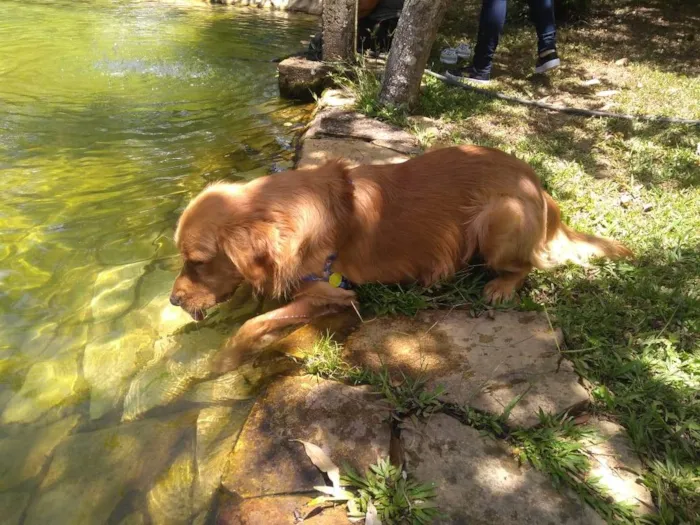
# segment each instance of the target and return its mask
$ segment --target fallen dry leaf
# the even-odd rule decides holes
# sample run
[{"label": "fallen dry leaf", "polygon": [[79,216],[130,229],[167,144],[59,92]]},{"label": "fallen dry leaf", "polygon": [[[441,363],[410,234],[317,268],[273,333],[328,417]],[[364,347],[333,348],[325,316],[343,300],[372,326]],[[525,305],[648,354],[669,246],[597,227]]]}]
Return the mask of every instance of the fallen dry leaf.
[{"label": "fallen dry leaf", "polygon": [[614,95],[618,93],[620,91],[616,90],[605,90],[596,93],[596,96],[601,97],[606,97]]},{"label": "fallen dry leaf", "polygon": [[600,84],[601,82],[598,78],[595,78],[583,81],[582,80],[582,85],[585,86],[591,86]]},{"label": "fallen dry leaf", "polygon": [[365,518],[365,525],[382,525],[378,515],[376,508],[371,501],[367,507],[367,512]]},{"label": "fallen dry leaf", "polygon": [[296,439],[291,440],[303,444],[307,455],[312,462],[318,469],[327,474],[333,485],[334,493],[333,495],[336,496],[341,493],[340,476],[339,469],[322,449],[315,444]]},{"label": "fallen dry leaf", "polygon": [[626,58],[622,58],[615,61],[615,65],[621,66],[625,66],[629,63],[629,59],[625,57]]}]

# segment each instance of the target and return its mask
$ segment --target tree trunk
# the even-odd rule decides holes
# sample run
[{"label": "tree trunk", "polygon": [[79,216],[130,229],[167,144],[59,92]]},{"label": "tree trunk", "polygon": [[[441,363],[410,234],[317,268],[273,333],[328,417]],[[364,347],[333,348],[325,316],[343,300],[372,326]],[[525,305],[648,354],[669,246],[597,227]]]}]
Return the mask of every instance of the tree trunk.
[{"label": "tree trunk", "polygon": [[357,0],[324,0],[323,4],[322,25],[322,57],[324,61],[349,61],[354,59],[357,21]]},{"label": "tree trunk", "polygon": [[383,104],[404,105],[412,106],[416,102],[419,92],[421,80],[433,44],[440,24],[446,11],[449,0],[406,0],[393,40],[388,58],[379,101]]}]

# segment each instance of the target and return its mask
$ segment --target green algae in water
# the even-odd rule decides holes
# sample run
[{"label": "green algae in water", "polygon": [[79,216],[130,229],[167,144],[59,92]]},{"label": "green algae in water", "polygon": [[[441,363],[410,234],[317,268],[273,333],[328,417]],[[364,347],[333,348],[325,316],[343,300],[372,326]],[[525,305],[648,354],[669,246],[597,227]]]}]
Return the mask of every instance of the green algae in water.
[{"label": "green algae in water", "polygon": [[[179,265],[171,238],[178,214],[192,196],[214,179],[247,180],[276,167],[291,167],[292,124],[304,122],[310,109],[278,99],[275,63],[271,61],[294,50],[317,29],[316,18],[270,11],[133,0],[41,0],[33,2],[3,0],[0,4],[0,210],[0,443],[16,432],[52,424],[76,413],[82,417],[77,432],[91,432],[119,424],[125,396],[138,373],[166,362],[187,369],[227,336],[226,325],[199,329],[201,338],[178,336],[178,330],[191,322],[181,311],[167,305],[168,291]],[[84,465],[84,479],[89,480],[99,459],[76,456],[70,460]],[[179,349],[184,341],[204,348]],[[115,493],[127,493],[133,486],[122,486]]]}]

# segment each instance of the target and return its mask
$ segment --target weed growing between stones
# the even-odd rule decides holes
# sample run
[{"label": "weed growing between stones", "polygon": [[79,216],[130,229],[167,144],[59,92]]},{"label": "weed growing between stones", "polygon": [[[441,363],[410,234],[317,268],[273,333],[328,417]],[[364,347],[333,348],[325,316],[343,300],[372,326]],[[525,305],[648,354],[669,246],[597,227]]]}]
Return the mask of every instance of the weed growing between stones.
[{"label": "weed growing between stones", "polygon": [[589,459],[584,449],[584,441],[595,437],[595,432],[589,428],[575,424],[573,418],[567,416],[559,417],[539,412],[540,424],[536,427],[529,429],[517,429],[512,432],[508,440],[513,449],[514,454],[521,463],[529,463],[537,469],[548,474],[556,487],[567,487],[573,490],[587,503],[609,522],[626,523],[637,523],[633,506],[615,502],[610,497],[606,488],[601,485],[598,480],[588,474],[591,468]]},{"label": "weed growing between stones", "polygon": [[424,525],[429,523],[440,514],[434,502],[436,492],[433,485],[421,484],[415,480],[404,470],[399,467],[392,465],[388,458],[378,459],[376,464],[369,467],[364,476],[357,473],[348,465],[344,465],[343,469],[345,473],[341,478],[343,485],[353,487],[359,495],[348,503],[350,518],[364,518],[372,504],[376,509],[378,518],[384,523],[390,524],[407,523],[413,525]]}]

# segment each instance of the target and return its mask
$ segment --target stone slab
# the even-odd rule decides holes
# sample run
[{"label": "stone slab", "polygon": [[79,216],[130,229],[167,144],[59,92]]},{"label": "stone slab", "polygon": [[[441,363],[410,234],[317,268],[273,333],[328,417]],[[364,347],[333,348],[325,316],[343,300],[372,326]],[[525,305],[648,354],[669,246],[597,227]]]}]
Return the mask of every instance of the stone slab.
[{"label": "stone slab", "polygon": [[331,87],[333,83],[330,74],[332,70],[330,66],[321,62],[309,60],[303,57],[291,57],[281,61],[278,65],[278,82],[280,93],[282,97],[306,101],[312,101],[314,97],[321,94],[326,88]]},{"label": "stone slab", "polygon": [[427,425],[406,429],[402,432],[407,468],[418,479],[424,483],[435,483],[437,491],[436,503],[444,516],[436,520],[435,524],[466,525],[510,523],[524,525],[595,525],[606,523],[595,512],[575,497],[559,493],[544,474],[530,468],[520,467],[501,444],[480,435],[477,430],[464,426],[453,418],[440,414],[431,418]]},{"label": "stone slab", "polygon": [[500,414],[512,400],[523,394],[521,400],[510,412],[509,423],[522,426],[531,426],[538,423],[539,408],[546,412],[559,413],[586,404],[589,398],[570,362],[562,357],[558,350],[562,342],[561,332],[551,330],[545,316],[537,313],[511,312],[495,312],[492,319],[488,317],[472,318],[468,311],[448,311],[423,312],[413,319],[403,317],[383,318],[365,324],[347,340],[344,357],[352,364],[378,369],[383,361],[391,370],[428,377],[428,387],[445,386],[444,400]]},{"label": "stone slab", "polygon": [[331,107],[319,111],[314,118],[305,135],[305,139],[313,139],[334,137],[358,139],[407,155],[416,155],[422,152],[417,139],[409,133],[399,128],[344,108]]},{"label": "stone slab", "polygon": [[639,515],[657,512],[651,493],[641,482],[643,467],[640,459],[631,447],[628,437],[624,428],[616,423],[598,419],[594,419],[587,424],[595,428],[600,438],[586,447],[591,457],[591,470],[590,475],[599,478],[601,484],[607,488],[611,497],[617,502],[635,505]]},{"label": "stone slab", "polygon": [[312,509],[305,506],[312,497],[291,495],[285,496],[268,497],[249,499],[236,502],[232,501],[224,503],[220,509],[216,521],[217,525],[259,525],[263,524],[286,525],[296,525],[301,522],[295,516],[305,517],[302,523],[310,525],[337,525],[350,523],[346,515],[344,506],[331,507],[309,514]]},{"label": "stone slab", "polygon": [[353,167],[364,164],[394,164],[404,162],[410,157],[401,153],[359,139],[343,138],[304,139],[301,150],[299,162],[297,164],[297,168],[306,168],[319,167],[332,160],[343,159],[347,161],[349,166]]},{"label": "stone slab", "polygon": [[313,491],[313,486],[325,484],[322,476],[306,455],[302,444],[290,440],[298,439],[314,443],[323,449],[338,467],[347,461],[355,470],[363,471],[378,458],[389,454],[390,432],[387,407],[366,387],[353,387],[311,376],[283,378],[270,385],[254,406],[229,459],[229,467],[223,478],[224,488],[244,498],[308,491]]}]

